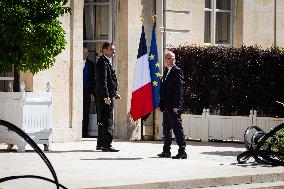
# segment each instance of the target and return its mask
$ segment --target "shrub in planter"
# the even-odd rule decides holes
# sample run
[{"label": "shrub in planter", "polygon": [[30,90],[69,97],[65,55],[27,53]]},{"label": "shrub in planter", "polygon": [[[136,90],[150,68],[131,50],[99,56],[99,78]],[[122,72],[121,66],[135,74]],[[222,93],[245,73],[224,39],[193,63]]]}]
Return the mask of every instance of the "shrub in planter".
[{"label": "shrub in planter", "polygon": [[185,108],[188,112],[195,114],[200,114],[203,108],[208,108],[223,115],[247,115],[251,109],[255,109],[264,116],[284,116],[284,110],[274,101],[279,100],[284,100],[284,50],[277,47],[272,47],[268,49],[262,49],[258,46],[242,46],[237,48],[233,47],[213,46],[179,46],[181,47],[170,49],[175,52],[178,66],[183,70],[185,78],[184,92]]},{"label": "shrub in planter", "polygon": [[[274,146],[272,150],[278,152],[284,152],[284,129],[281,130],[276,133],[276,137],[272,140],[267,142],[271,145],[274,144]],[[284,156],[278,156],[278,158],[284,161]],[[284,108],[284,103],[282,102],[277,101],[277,103],[281,104]]]},{"label": "shrub in planter", "polygon": [[[281,130],[277,135],[277,148],[278,152],[284,152],[284,130]],[[284,156],[280,156],[279,158],[284,161]]]},{"label": "shrub in planter", "polygon": [[[271,151],[278,152],[284,152],[284,131],[283,129],[277,132],[276,133],[274,138],[269,139],[266,143],[266,144],[270,149],[271,147]],[[279,159],[284,161],[284,156],[277,156]]]}]

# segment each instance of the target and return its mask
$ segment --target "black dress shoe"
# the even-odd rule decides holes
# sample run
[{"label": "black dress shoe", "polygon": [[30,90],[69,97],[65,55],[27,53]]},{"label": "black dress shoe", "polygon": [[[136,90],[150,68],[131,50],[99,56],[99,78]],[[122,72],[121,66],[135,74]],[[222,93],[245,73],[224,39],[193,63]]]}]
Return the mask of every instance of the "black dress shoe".
[{"label": "black dress shoe", "polygon": [[101,147],[101,150],[104,152],[116,152],[120,151],[112,147],[106,147],[108,148],[104,147]]},{"label": "black dress shoe", "polygon": [[179,153],[175,156],[172,156],[172,159],[187,159],[187,153],[185,152],[181,153]]},{"label": "black dress shoe", "polygon": [[156,156],[163,158],[170,158],[171,156],[171,152],[163,152],[159,154]]},{"label": "black dress shoe", "polygon": [[100,146],[96,146],[96,150],[102,150],[102,147]]}]

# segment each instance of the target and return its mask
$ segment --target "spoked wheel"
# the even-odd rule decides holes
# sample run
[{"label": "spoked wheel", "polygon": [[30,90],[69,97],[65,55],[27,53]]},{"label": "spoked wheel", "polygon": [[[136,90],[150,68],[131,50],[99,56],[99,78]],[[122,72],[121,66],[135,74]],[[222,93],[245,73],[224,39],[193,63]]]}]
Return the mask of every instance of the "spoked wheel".
[{"label": "spoked wheel", "polygon": [[252,149],[256,149],[257,143],[265,134],[265,132],[263,130],[256,126],[250,126],[245,130],[244,135],[244,142],[245,146],[248,151]]},{"label": "spoked wheel", "polygon": [[244,152],[237,156],[237,159],[238,163],[242,164],[246,162],[250,157],[253,157],[257,163],[266,164],[268,164],[274,166],[284,166],[284,122],[276,127],[268,133],[266,133],[258,127],[256,126],[251,126],[247,128],[244,134],[244,140],[245,146],[247,150],[248,151]]},{"label": "spoked wheel", "polygon": [[237,156],[237,160],[239,164],[243,164],[246,163],[251,156],[249,152],[250,151],[246,151],[242,153]]}]

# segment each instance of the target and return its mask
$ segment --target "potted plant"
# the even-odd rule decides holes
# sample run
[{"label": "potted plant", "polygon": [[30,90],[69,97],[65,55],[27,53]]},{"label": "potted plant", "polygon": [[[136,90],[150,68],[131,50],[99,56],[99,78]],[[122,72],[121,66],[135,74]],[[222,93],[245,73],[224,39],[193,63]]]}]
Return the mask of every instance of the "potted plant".
[{"label": "potted plant", "polygon": [[51,1],[41,0],[15,1],[5,0],[1,0],[0,5],[0,72],[6,71],[10,71],[14,68],[15,71],[29,71],[34,74],[42,70],[50,68],[54,64],[56,56],[61,53],[64,48],[66,43],[65,36],[65,32],[61,25],[59,17],[71,12],[71,8],[66,6],[67,0],[55,0]]},{"label": "potted plant", "polygon": [[[59,19],[62,15],[71,13],[71,8],[66,5],[69,0],[54,0],[50,1],[42,0],[24,0],[20,1],[0,0],[0,73],[2,72],[14,70],[14,76],[15,73],[28,71],[34,74],[42,70],[50,68],[55,62],[55,57],[62,52],[66,45],[65,32]],[[49,89],[48,92],[24,92],[24,85],[21,85],[21,92],[0,92],[0,107],[4,107],[0,111],[0,118],[9,122],[17,126],[33,138],[36,143],[44,144],[47,151],[50,143],[49,139],[52,131],[51,116],[52,94]],[[27,143],[13,132],[7,129],[0,127],[0,143],[4,142],[8,144],[8,148],[12,148],[15,143],[18,147],[18,151],[24,151]],[[19,79],[14,77],[15,83]],[[47,88],[51,87],[48,84]],[[15,90],[18,91],[20,87]]]}]

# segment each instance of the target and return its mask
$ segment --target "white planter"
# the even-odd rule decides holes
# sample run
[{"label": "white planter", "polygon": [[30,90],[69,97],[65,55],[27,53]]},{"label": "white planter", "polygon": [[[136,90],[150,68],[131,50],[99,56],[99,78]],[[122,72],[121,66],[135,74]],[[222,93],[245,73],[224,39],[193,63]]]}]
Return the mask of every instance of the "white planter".
[{"label": "white planter", "polygon": [[[52,92],[0,92],[0,119],[7,121],[15,125],[21,129],[26,133],[38,144],[44,144],[46,150],[48,150],[51,142],[51,137],[52,127],[51,123],[52,117],[52,107],[51,109],[52,101]],[[28,144],[22,138],[12,131],[0,126],[0,143],[4,143],[8,144],[8,148],[10,148],[14,145],[18,145],[18,151],[25,151],[25,146]]]},{"label": "white planter", "polygon": [[244,131],[245,131],[247,127],[252,125],[252,120],[251,116],[226,116],[212,115],[208,115],[207,118],[209,121],[209,139],[222,140],[236,140],[243,141]]},{"label": "white planter", "polygon": [[[254,125],[259,127],[266,132],[268,132],[279,124],[284,123],[284,118],[262,117],[257,117],[256,111],[251,111],[249,116],[231,116],[209,115],[209,109],[204,109],[202,115],[182,114],[182,123],[186,139],[199,139],[202,141],[207,141],[211,139],[216,140],[227,140],[244,141],[244,133],[247,127]],[[160,122],[161,126],[160,129],[162,134],[162,116],[160,116]]]}]

